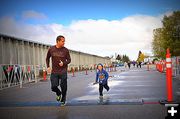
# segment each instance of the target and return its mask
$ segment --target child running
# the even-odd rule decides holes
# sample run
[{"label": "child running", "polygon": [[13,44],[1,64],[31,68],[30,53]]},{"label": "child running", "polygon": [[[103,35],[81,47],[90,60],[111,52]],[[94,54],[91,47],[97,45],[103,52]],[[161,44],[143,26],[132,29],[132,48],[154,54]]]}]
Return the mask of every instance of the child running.
[{"label": "child running", "polygon": [[100,98],[103,98],[103,88],[105,88],[108,92],[110,88],[109,88],[108,84],[107,80],[108,82],[108,77],[109,77],[108,73],[103,69],[103,66],[100,62],[97,66],[98,72],[97,70],[96,79],[96,83],[100,82],[99,83],[99,92]]}]

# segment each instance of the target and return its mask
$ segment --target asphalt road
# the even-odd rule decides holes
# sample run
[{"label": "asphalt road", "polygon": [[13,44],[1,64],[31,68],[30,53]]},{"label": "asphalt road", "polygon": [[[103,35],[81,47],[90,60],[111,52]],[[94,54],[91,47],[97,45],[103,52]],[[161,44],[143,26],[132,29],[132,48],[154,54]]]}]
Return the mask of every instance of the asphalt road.
[{"label": "asphalt road", "polygon": [[[145,66],[140,69],[135,68],[127,69],[123,68],[119,68],[116,72],[109,72],[110,77],[108,83],[110,87],[109,93],[104,89],[104,99],[99,101],[98,85],[93,85],[95,78],[95,71],[89,72],[87,76],[84,72],[75,73],[75,77],[72,77],[72,73],[68,75],[68,83],[67,104],[65,107],[61,107],[59,103],[56,102],[55,97],[55,93],[51,92],[50,85],[50,81],[34,83],[23,85],[23,88],[15,87],[3,90],[0,91],[0,119],[19,119],[23,118],[30,119],[41,119],[39,118],[48,119],[101,119],[99,118],[107,119],[111,118],[112,119],[165,119],[167,108],[163,105],[159,104],[159,100],[166,100],[166,83],[165,74],[157,72],[152,66],[149,72]],[[180,88],[180,81],[177,79],[173,79],[173,96],[175,101],[179,101],[180,95],[179,96]]]}]

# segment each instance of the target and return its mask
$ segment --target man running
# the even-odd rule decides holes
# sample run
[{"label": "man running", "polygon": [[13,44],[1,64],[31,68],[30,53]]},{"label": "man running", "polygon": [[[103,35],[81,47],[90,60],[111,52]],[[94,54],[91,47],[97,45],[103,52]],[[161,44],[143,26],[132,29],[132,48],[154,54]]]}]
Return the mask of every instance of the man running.
[{"label": "man running", "polygon": [[[65,105],[66,98],[67,86],[67,69],[68,65],[71,61],[70,54],[68,49],[64,47],[65,41],[65,37],[60,35],[56,39],[56,45],[53,46],[48,50],[46,60],[48,74],[49,73],[51,72],[50,81],[51,79],[51,87],[52,91],[56,93],[57,97],[56,98],[57,101],[61,101],[61,105]],[[50,60],[50,56],[52,59],[52,72],[49,64]],[[58,86],[60,85],[61,89],[60,91],[58,87]],[[62,94],[62,98],[61,96]]]}]

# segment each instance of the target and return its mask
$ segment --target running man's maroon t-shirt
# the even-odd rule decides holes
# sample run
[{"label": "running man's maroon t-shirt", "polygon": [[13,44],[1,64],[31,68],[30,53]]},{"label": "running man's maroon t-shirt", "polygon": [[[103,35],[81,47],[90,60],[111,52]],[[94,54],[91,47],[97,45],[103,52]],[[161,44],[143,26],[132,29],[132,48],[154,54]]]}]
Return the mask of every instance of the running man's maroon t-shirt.
[{"label": "running man's maroon t-shirt", "polygon": [[[70,56],[69,51],[68,49],[64,47],[60,48],[55,47],[57,46],[53,46],[48,50],[46,60],[47,67],[49,67],[50,57],[52,58],[52,73],[56,73],[61,74],[68,72],[67,71],[68,64],[72,61],[71,60]],[[63,62],[63,66],[60,66],[59,64],[61,60]]]}]

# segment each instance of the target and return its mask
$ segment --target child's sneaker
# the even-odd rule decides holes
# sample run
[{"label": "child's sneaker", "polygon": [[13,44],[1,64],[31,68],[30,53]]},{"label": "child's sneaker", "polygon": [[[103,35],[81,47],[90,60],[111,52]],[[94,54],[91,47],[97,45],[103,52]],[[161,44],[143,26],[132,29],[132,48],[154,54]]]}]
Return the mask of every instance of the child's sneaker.
[{"label": "child's sneaker", "polygon": [[61,96],[57,96],[56,99],[58,101],[62,100],[61,99]]},{"label": "child's sneaker", "polygon": [[99,102],[99,104],[103,104],[103,95],[100,95],[99,98],[98,104]]},{"label": "child's sneaker", "polygon": [[103,95],[100,95],[99,98],[102,99],[103,97]]}]

